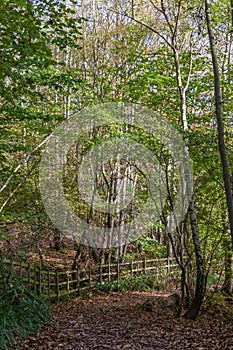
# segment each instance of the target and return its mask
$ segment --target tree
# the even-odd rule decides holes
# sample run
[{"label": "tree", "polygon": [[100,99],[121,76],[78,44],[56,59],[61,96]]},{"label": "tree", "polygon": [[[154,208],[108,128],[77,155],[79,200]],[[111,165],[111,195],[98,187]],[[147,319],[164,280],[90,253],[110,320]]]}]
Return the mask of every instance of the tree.
[{"label": "tree", "polygon": [[214,40],[214,35],[211,24],[210,8],[209,1],[205,0],[205,7],[206,21],[211,52],[214,76],[214,86],[215,108],[216,118],[217,122],[218,138],[218,142],[219,150],[222,166],[222,171],[224,183],[225,193],[229,219],[231,240],[232,242],[232,249],[233,247],[233,197],[232,190],[231,177],[228,162],[225,142],[224,137],[224,125],[222,113],[222,99],[220,79],[219,64],[218,65],[217,53]]},{"label": "tree", "polygon": [[[182,1],[178,1],[178,3],[167,4],[163,1],[160,2],[160,6],[155,2],[150,1],[154,10],[161,22],[165,23],[165,29],[160,26],[156,27],[148,21],[146,23],[133,14],[127,17],[149,29],[161,38],[166,44],[172,53],[175,66],[175,71],[179,96],[179,103],[181,120],[184,132],[188,131],[186,93],[189,86],[192,70],[193,50],[192,48],[194,31],[192,21],[189,23],[185,18],[185,12],[187,15],[187,6]],[[201,249],[199,234],[196,214],[195,209],[194,198],[192,198],[189,205],[190,222],[192,233],[193,243],[195,248],[197,275],[195,296],[189,310],[185,313],[184,317],[194,319],[197,317],[205,292],[205,272],[203,259]],[[187,72],[183,76],[180,61],[180,53],[185,45],[189,52],[189,59]],[[179,259],[174,248],[174,252],[182,271],[182,300],[184,300],[186,277],[185,267],[182,256]],[[186,178],[186,182],[187,188],[191,189],[191,174],[187,171]],[[173,237],[170,232],[167,233],[172,241]],[[171,245],[175,248],[173,240]],[[189,38],[187,39],[187,30]]]},{"label": "tree", "polygon": [[[0,213],[8,202],[7,198],[11,198],[25,180],[29,176],[35,165],[34,158],[39,149],[43,146],[50,131],[61,117],[59,106],[55,106],[51,101],[57,90],[58,84],[61,90],[72,81],[72,71],[61,72],[64,66],[63,56],[55,60],[53,50],[59,52],[60,56],[71,48],[75,49],[79,48],[78,40],[80,36],[80,26],[83,21],[71,7],[67,7],[60,1],[33,2],[16,0],[12,1],[5,0],[0,3],[1,31],[0,54],[0,81],[1,145],[0,161],[3,168],[1,175],[1,192],[7,193],[7,189],[14,179],[15,186],[3,198]],[[19,182],[15,177],[21,170],[23,174]],[[28,165],[32,161],[31,167]],[[38,146],[34,147],[35,142]]]},{"label": "tree", "polygon": [[[1,168],[0,185],[0,212],[6,226],[8,222],[26,221],[29,226],[33,226],[33,220],[48,225],[40,198],[38,183],[38,167],[41,151],[49,137],[51,131],[57,123],[68,116],[67,107],[69,103],[69,94],[75,83],[75,90],[79,89],[81,82],[78,76],[78,72],[69,64],[68,59],[70,51],[74,52],[80,49],[81,26],[84,20],[78,13],[75,0],[66,5],[61,1],[37,1],[3,0],[0,5],[1,32],[0,49],[0,109],[1,123],[0,134],[1,138],[0,163]],[[22,211],[22,207],[27,207],[27,211]]]}]

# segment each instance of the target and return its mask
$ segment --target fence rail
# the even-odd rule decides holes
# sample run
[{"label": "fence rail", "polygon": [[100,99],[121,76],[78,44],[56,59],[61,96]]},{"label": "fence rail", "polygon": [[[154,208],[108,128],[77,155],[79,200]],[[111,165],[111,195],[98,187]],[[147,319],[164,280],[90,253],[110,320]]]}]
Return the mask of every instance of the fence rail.
[{"label": "fence rail", "polygon": [[104,265],[92,266],[75,270],[68,270],[62,271],[58,269],[54,271],[33,264],[8,260],[4,260],[4,265],[12,270],[21,276],[27,287],[43,294],[51,301],[58,301],[65,297],[70,298],[73,296],[81,295],[86,292],[90,292],[99,284],[114,283],[112,282],[118,283],[128,277],[136,277],[142,274],[149,275],[153,275],[155,279],[165,279],[166,281],[171,277],[177,276],[179,269],[177,264],[173,261],[169,261],[166,259],[145,259],[138,261],[119,262],[114,264],[110,263]]}]

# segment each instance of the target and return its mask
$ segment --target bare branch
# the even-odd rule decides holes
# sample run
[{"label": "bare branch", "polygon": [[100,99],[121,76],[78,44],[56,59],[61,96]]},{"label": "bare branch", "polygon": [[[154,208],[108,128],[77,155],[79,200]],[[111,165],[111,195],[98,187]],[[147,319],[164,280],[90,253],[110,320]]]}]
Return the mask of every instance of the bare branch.
[{"label": "bare branch", "polygon": [[[172,35],[173,35],[174,31],[174,30],[171,24],[167,14],[166,9],[164,5],[164,1],[162,0],[161,0],[161,4],[162,12],[163,14],[167,24],[170,30]],[[173,44],[173,41],[172,42]]]},{"label": "bare branch", "polygon": [[180,0],[178,6],[178,10],[176,18],[174,31],[172,39],[173,42],[175,38],[177,33],[178,28],[178,24],[180,16],[181,4],[181,0]]},{"label": "bare branch", "polygon": [[[158,31],[154,28],[148,25],[144,22],[135,18],[130,15],[126,13],[123,13],[123,14],[125,17],[130,19],[144,27],[148,29],[159,36],[162,40],[164,40],[169,47],[172,48],[172,44]],[[115,13],[120,13],[111,9],[109,9],[107,10]]]},{"label": "bare branch", "polygon": [[10,200],[22,185],[26,182],[28,177],[32,172],[35,168],[37,166],[38,162],[36,162],[30,170],[27,175],[28,176],[25,176],[23,181],[21,181],[9,195],[4,202],[0,208],[0,213],[2,212],[4,208]]}]

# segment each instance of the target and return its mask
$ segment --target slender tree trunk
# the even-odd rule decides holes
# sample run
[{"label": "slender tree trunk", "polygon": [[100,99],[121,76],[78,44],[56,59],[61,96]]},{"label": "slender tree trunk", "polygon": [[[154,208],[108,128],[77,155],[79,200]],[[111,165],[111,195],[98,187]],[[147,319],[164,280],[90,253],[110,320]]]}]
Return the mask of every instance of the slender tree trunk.
[{"label": "slender tree trunk", "polygon": [[192,232],[192,236],[195,250],[196,262],[197,274],[196,281],[195,296],[191,304],[191,305],[187,311],[184,315],[184,318],[189,319],[196,319],[197,316],[200,310],[201,305],[204,297],[205,291],[206,282],[204,264],[202,255],[198,229],[197,220],[196,216],[194,203],[192,199],[189,206],[189,209],[190,217]]},{"label": "slender tree trunk", "polygon": [[[222,99],[221,92],[220,77],[219,68],[216,49],[214,40],[214,36],[211,25],[210,6],[207,0],[205,0],[205,10],[208,33],[211,52],[213,68],[214,76],[214,82],[215,104],[215,110],[217,123],[218,139],[218,143],[220,156],[222,165],[222,169],[224,184],[226,200],[227,205],[230,228],[230,232],[232,247],[233,249],[233,198],[231,188],[231,183],[230,174],[227,156],[225,143],[224,138],[224,126],[222,112]],[[232,6],[232,0],[231,1]],[[233,16],[232,19],[233,22]]]},{"label": "slender tree trunk", "polygon": [[[186,92],[189,86],[192,68],[192,46],[191,42],[192,34],[190,37],[190,63],[185,85],[183,82],[179,57],[179,37],[178,32],[181,10],[181,0],[177,3],[177,13],[173,22],[170,19],[170,14],[168,15],[166,7],[164,5],[163,1],[161,1],[161,9],[158,11],[163,14],[164,19],[169,28],[172,33],[169,33],[167,37],[163,35],[155,28],[153,28],[141,21],[136,19],[134,16],[134,11],[132,11],[132,16],[127,16],[136,22],[139,23],[159,36],[172,50],[175,63],[177,86],[179,91],[180,107],[183,128],[184,132],[188,129],[187,114]],[[195,210],[194,199],[192,198],[189,208],[189,212],[192,232],[192,236],[195,249],[197,271],[196,286],[195,297],[189,309],[185,315],[186,318],[195,319],[199,311],[204,296],[205,288],[205,272],[201,249],[196,215]],[[187,173],[186,176],[187,188],[191,191],[191,174]],[[173,236],[168,232],[170,240]],[[180,262],[180,266],[182,269],[182,265]],[[176,254],[175,249],[173,254]],[[179,262],[178,257],[176,262]],[[188,151],[187,156],[188,158]]]},{"label": "slender tree trunk", "polygon": [[54,230],[54,247],[56,251],[62,251],[60,250],[64,247],[63,238],[60,230],[55,227]]},{"label": "slender tree trunk", "polygon": [[[195,319],[198,314],[204,297],[205,291],[205,286],[206,280],[205,275],[205,271],[200,242],[199,235],[198,224],[195,210],[195,206],[194,199],[192,198],[189,205],[189,212],[192,234],[192,238],[194,246],[195,251],[196,263],[197,274],[196,279],[195,296],[192,302],[190,307],[184,315],[184,318],[189,319]],[[175,62],[177,83],[179,91],[180,101],[180,110],[182,119],[183,129],[185,132],[188,128],[187,115],[187,110],[186,93],[189,83],[192,65],[192,58],[190,58],[190,69],[186,84],[185,86],[182,82],[182,78],[178,52],[175,48],[175,45],[173,45],[174,58]],[[186,185],[191,197],[191,181],[192,181],[190,172],[186,170]],[[186,155],[188,162],[188,151]]]},{"label": "slender tree trunk", "polygon": [[226,294],[231,295],[232,291],[232,263],[233,259],[232,254],[230,240],[226,239],[224,239],[223,246],[224,244],[225,254],[225,279],[223,284],[222,291]]}]

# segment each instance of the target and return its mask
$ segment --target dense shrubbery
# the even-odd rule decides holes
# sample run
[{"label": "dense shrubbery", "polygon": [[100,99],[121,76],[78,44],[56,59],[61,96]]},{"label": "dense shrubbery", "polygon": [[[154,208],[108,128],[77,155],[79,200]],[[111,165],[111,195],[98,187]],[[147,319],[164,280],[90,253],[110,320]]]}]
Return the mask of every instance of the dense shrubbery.
[{"label": "dense shrubbery", "polygon": [[15,348],[20,342],[31,334],[36,332],[40,328],[40,324],[49,320],[48,306],[43,297],[38,295],[26,288],[20,277],[14,275],[9,271],[7,271],[0,267],[0,331],[1,329],[0,338],[0,349],[5,350],[9,350]]},{"label": "dense shrubbery", "polygon": [[145,291],[163,288],[164,286],[164,280],[159,280],[152,274],[142,274],[138,276],[128,276],[118,282],[116,281],[105,283],[100,283],[96,285],[95,292],[98,294],[104,294],[110,292],[117,292],[129,290],[134,291]]},{"label": "dense shrubbery", "polygon": [[125,260],[131,260],[136,259],[134,260],[140,259],[145,257],[147,258],[151,258],[153,259],[158,258],[158,259],[167,257],[167,246],[165,245],[160,244],[157,239],[152,238],[147,235],[142,235],[144,236],[141,236],[135,241],[129,245],[127,253],[125,255]]}]

